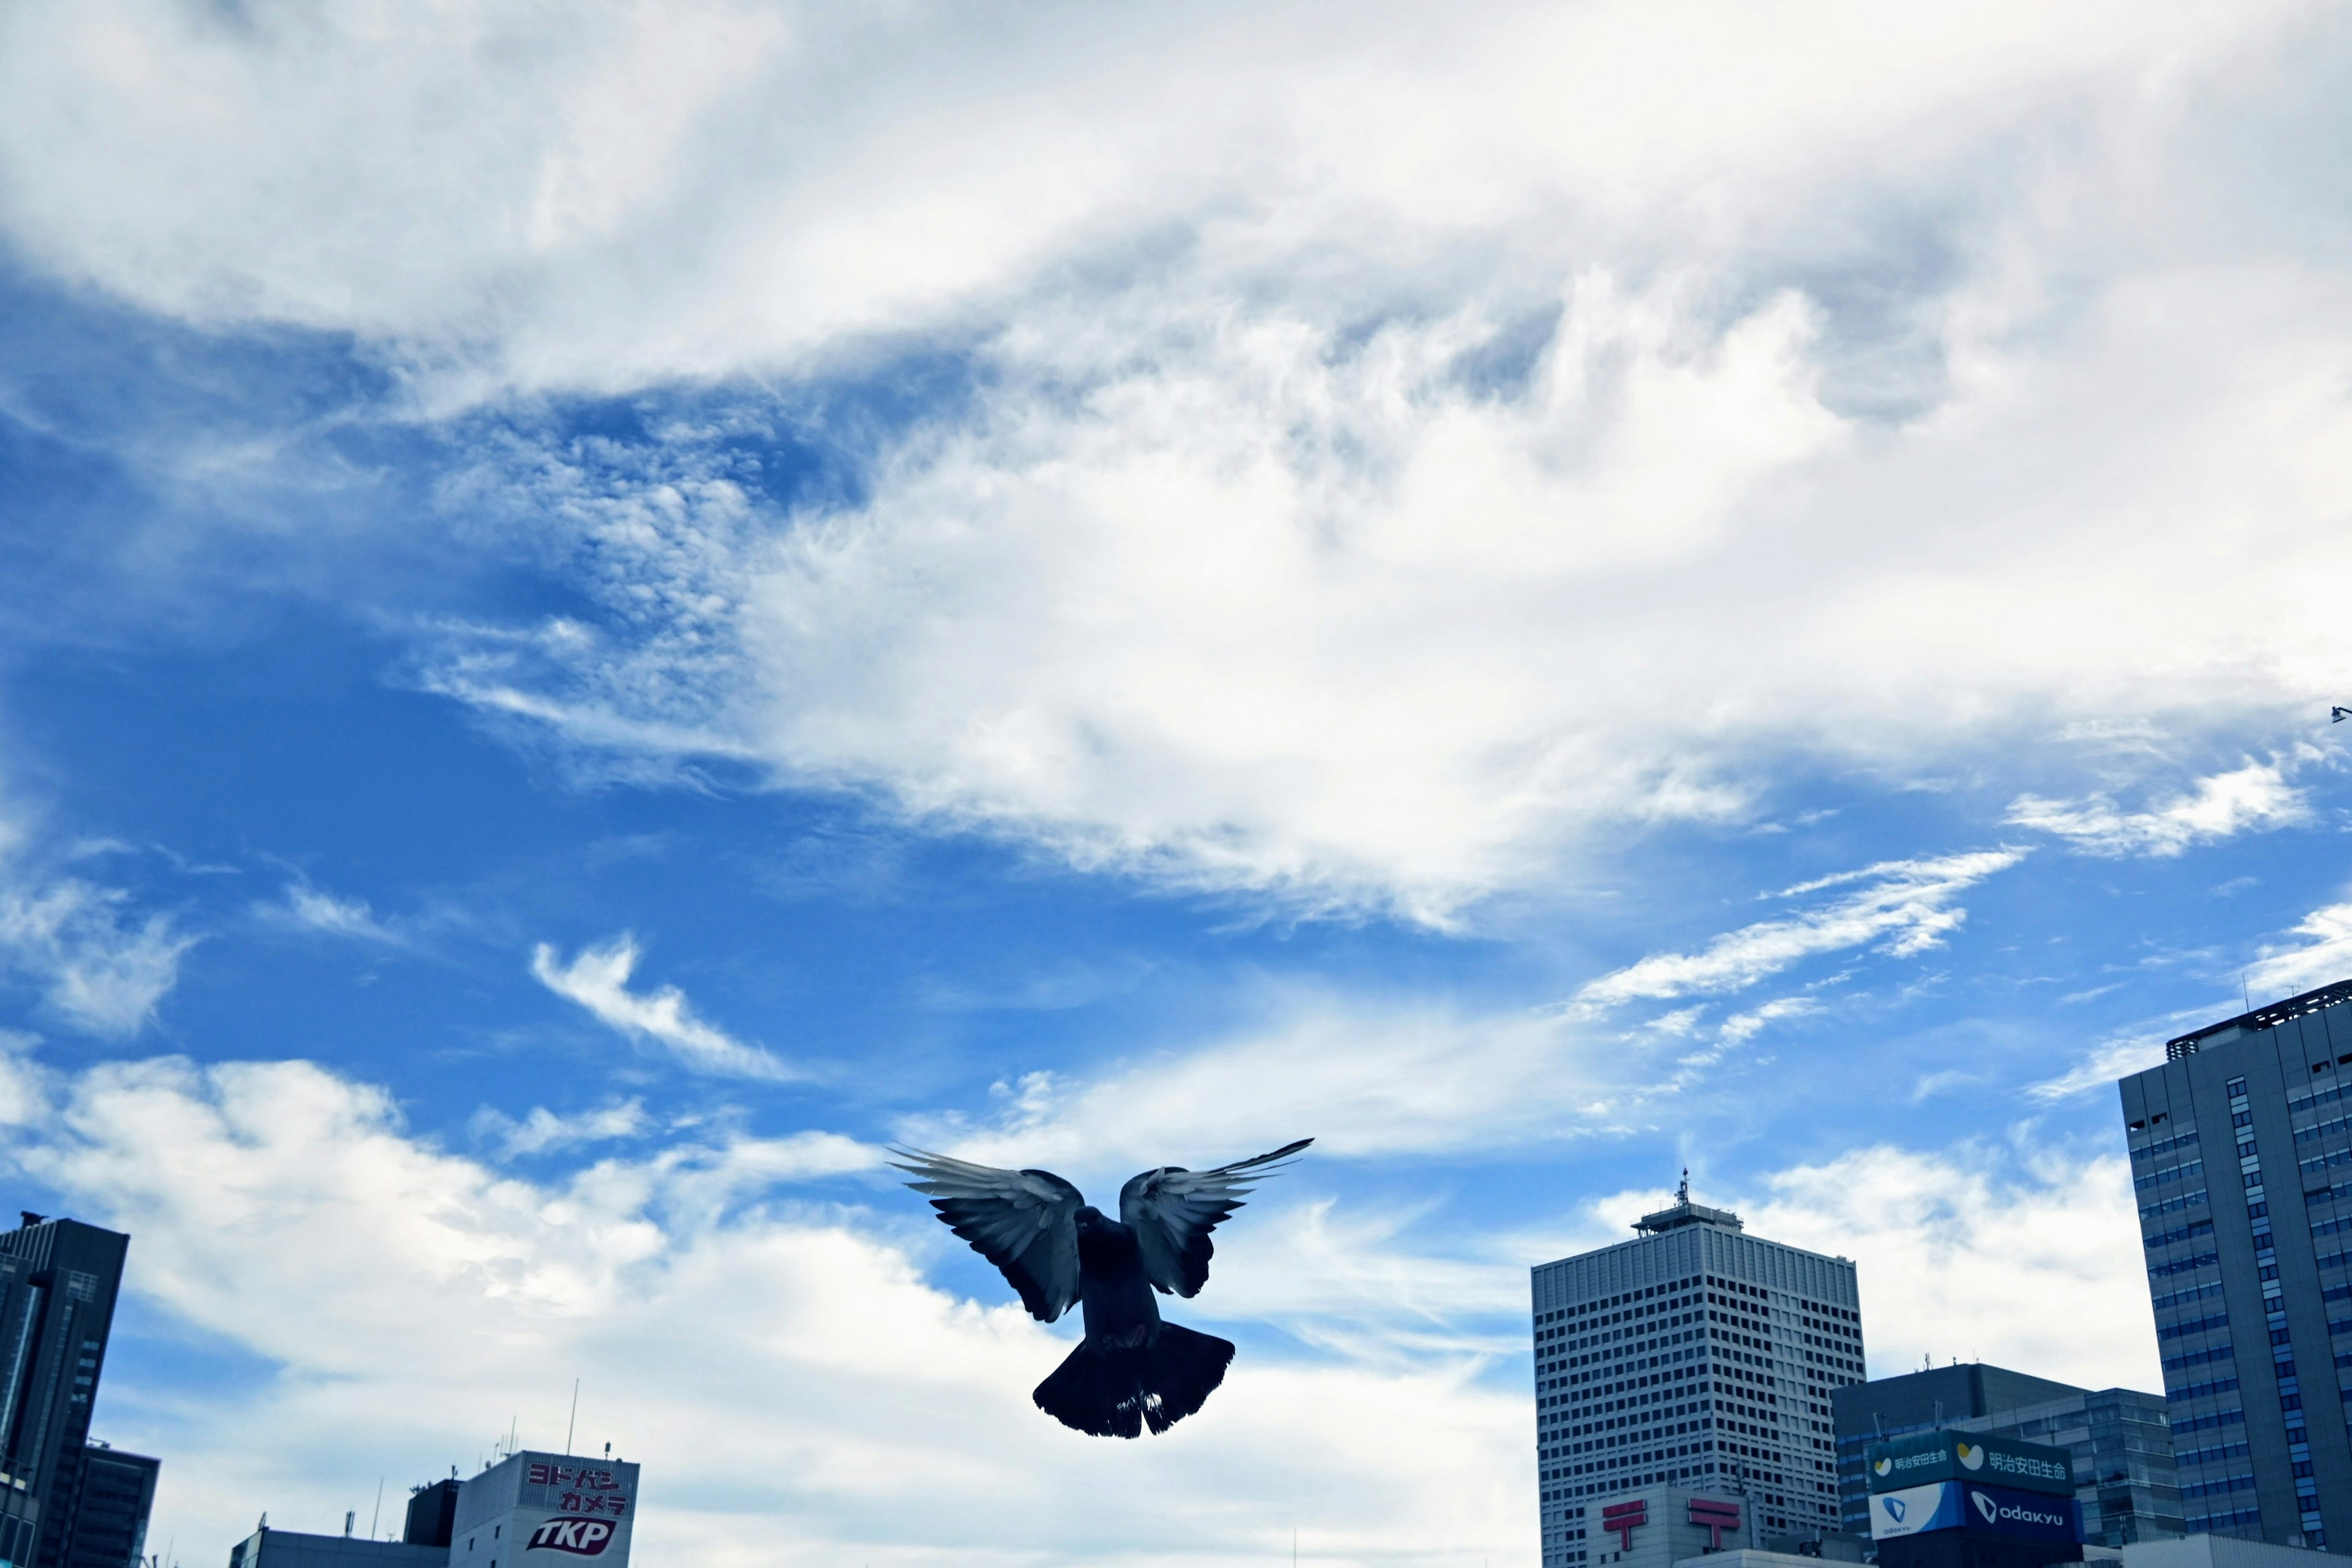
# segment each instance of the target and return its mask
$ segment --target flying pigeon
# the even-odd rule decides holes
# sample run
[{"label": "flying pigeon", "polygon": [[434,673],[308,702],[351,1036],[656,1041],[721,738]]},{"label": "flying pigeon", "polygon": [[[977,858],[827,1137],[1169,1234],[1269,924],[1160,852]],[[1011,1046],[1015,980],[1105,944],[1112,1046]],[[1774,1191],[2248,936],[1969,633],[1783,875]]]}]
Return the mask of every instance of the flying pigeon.
[{"label": "flying pigeon", "polygon": [[1083,1304],[1085,1334],[1080,1343],[1032,1394],[1037,1407],[1072,1428],[1096,1436],[1136,1438],[1147,1424],[1156,1435],[1198,1410],[1222,1380],[1236,1348],[1229,1342],[1162,1321],[1152,1290],[1191,1299],[1204,1285],[1213,1247],[1208,1233],[1243,1204],[1255,1183],[1314,1142],[1306,1138],[1264,1154],[1201,1173],[1170,1165],[1139,1173],[1122,1186],[1117,1221],[1087,1204],[1076,1187],[1047,1171],[997,1169],[915,1149],[893,1148],[896,1167],[920,1178],[907,1184],[929,1197],[941,1220],[1003,1272],[1034,1318],[1051,1322],[1075,1303]]}]

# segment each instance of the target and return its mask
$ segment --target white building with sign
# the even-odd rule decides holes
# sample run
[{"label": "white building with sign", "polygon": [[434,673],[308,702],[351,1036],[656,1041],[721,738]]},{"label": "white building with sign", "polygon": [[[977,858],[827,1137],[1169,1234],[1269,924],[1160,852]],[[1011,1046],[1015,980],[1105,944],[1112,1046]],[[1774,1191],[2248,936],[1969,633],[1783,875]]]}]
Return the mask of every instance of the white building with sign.
[{"label": "white building with sign", "polygon": [[1593,1568],[1612,1559],[1594,1508],[1657,1486],[1698,1488],[1739,1497],[1749,1508],[1759,1537],[1816,1537],[1837,1529],[1839,1512],[1831,1394],[1865,1375],[1854,1264],[1746,1235],[1737,1215],[1690,1203],[1685,1186],[1674,1207],[1642,1218],[1636,1238],[1532,1269],[1536,1418],[1544,1568]]},{"label": "white building with sign", "polygon": [[450,1568],[567,1568],[591,1562],[597,1568],[626,1568],[636,1504],[639,1466],[626,1461],[587,1458],[524,1450],[467,1480],[459,1495],[448,1557]]},{"label": "white building with sign", "polygon": [[1607,1499],[1588,1510],[1591,1562],[1612,1568],[1668,1568],[1686,1559],[1737,1550],[1749,1544],[1750,1517],[1738,1498],[1677,1485],[1655,1485]]}]

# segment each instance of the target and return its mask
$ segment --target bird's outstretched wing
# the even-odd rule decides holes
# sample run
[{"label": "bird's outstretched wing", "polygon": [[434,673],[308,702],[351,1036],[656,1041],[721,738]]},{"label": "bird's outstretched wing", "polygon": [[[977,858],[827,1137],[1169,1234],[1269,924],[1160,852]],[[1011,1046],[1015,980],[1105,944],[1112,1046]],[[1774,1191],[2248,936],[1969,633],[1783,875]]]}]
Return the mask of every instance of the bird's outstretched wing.
[{"label": "bird's outstretched wing", "polygon": [[928,1195],[942,1221],[1003,1272],[1034,1318],[1054,1321],[1078,1300],[1080,1272],[1074,1217],[1085,1202],[1077,1188],[1052,1173],[1035,1169],[1010,1170],[990,1167],[919,1150],[893,1148],[906,1158],[892,1164],[920,1178],[906,1184]]},{"label": "bird's outstretched wing", "polygon": [[1281,1167],[1277,1164],[1314,1142],[1305,1138],[1266,1153],[1207,1171],[1194,1172],[1180,1167],[1163,1167],[1138,1174],[1126,1183],[1120,1194],[1120,1217],[1137,1235],[1148,1277],[1160,1291],[1190,1299],[1204,1285],[1213,1248],[1208,1233],[1243,1204],[1255,1181]]}]

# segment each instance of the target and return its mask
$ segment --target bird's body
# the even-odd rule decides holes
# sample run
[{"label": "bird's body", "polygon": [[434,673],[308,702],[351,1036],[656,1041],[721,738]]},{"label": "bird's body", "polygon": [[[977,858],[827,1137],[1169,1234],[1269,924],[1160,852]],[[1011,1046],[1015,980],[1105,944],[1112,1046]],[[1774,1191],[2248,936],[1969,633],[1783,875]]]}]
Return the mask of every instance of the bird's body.
[{"label": "bird's body", "polygon": [[1080,1268],[1080,1303],[1086,1339],[1108,1343],[1141,1344],[1154,1340],[1162,1322],[1135,1232],[1126,1225],[1104,1215],[1091,1206],[1081,1207],[1075,1217]]},{"label": "bird's body", "polygon": [[1119,1220],[1085,1204],[1076,1188],[1047,1171],[1004,1171],[909,1149],[899,1167],[923,1178],[909,1184],[929,1195],[940,1217],[1004,1273],[1034,1316],[1051,1322],[1075,1303],[1082,1309],[1084,1339],[1032,1394],[1040,1408],[1076,1429],[1101,1436],[1138,1436],[1146,1426],[1160,1433],[1197,1410],[1220,1383],[1235,1350],[1230,1342],[1163,1320],[1154,1291],[1191,1297],[1204,1284],[1213,1249],[1207,1233],[1241,1204],[1252,1182],[1312,1142],[1303,1140],[1268,1154],[1200,1173],[1168,1166],[1137,1175],[1122,1187]]}]

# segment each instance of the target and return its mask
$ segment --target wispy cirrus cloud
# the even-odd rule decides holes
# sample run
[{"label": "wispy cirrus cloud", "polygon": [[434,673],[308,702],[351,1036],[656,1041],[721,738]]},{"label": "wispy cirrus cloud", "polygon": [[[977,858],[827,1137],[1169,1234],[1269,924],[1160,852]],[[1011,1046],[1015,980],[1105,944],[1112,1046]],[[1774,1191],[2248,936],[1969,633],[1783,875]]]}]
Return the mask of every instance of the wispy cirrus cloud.
[{"label": "wispy cirrus cloud", "polygon": [[2248,762],[2238,769],[2200,778],[2189,792],[2158,801],[2137,812],[2121,809],[2104,793],[2065,801],[2021,795],[2009,807],[2005,822],[2054,835],[2083,853],[2104,856],[2146,855],[2175,858],[2192,847],[2248,832],[2266,831],[2307,822],[2311,815],[2306,791],[2289,783],[2287,763]]},{"label": "wispy cirrus cloud", "polygon": [[2111,1091],[2116,1079],[2163,1062],[2163,1032],[2151,1033],[2143,1028],[2126,1031],[2094,1046],[2071,1068],[2057,1077],[2028,1085],[2024,1092],[2032,1100],[2052,1103],[2091,1089]]},{"label": "wispy cirrus cloud", "polygon": [[254,914],[264,922],[289,931],[350,939],[388,946],[405,946],[408,939],[375,914],[366,899],[335,895],[303,879],[289,882],[278,900],[255,904]]},{"label": "wispy cirrus cloud", "polygon": [[631,1038],[659,1044],[690,1069],[719,1076],[782,1081],[803,1076],[766,1049],[739,1040],[695,1015],[682,989],[668,984],[647,993],[631,992],[627,986],[642,952],[633,935],[625,933],[605,943],[584,947],[568,962],[560,962],[554,946],[541,942],[533,949],[530,973],[549,989],[584,1008],[602,1022]]},{"label": "wispy cirrus cloud", "polygon": [[46,1006],[67,1024],[88,1034],[113,1037],[133,1037],[151,1021],[163,999],[177,983],[181,959],[200,939],[179,930],[170,916],[155,912],[142,916],[129,912],[129,894],[77,878],[13,881],[0,868],[0,963],[30,976],[40,985]]},{"label": "wispy cirrus cloud", "polygon": [[2352,902],[2339,902],[2313,910],[2289,933],[2300,941],[2268,944],[2246,973],[2246,983],[2272,999],[2352,978]]},{"label": "wispy cirrus cloud", "polygon": [[1772,1023],[1786,1019],[1808,1016],[1821,1012],[1824,1005],[1817,998],[1809,996],[1792,996],[1775,999],[1759,1006],[1727,1016],[1718,1027],[1717,1039],[1725,1045],[1737,1045],[1753,1037]]},{"label": "wispy cirrus cloud", "polygon": [[[1696,952],[1654,954],[1586,984],[1576,994],[1578,1005],[1597,1010],[1633,1001],[1719,994],[1744,989],[1811,956],[1868,946],[1895,957],[1910,957],[1937,946],[1968,918],[1955,901],[1968,889],[2022,860],[2026,849],[2004,847],[1937,858],[1889,861],[1793,886],[1773,896],[1785,900],[1832,889],[1846,889],[1820,907],[1728,931]],[[1779,1004],[1783,1016],[1805,1009],[1792,1002]],[[1761,1011],[1745,1027],[1749,1034],[1765,1021]]]},{"label": "wispy cirrus cloud", "polygon": [[653,1125],[640,1096],[609,1105],[562,1116],[544,1106],[534,1106],[520,1121],[486,1106],[472,1119],[471,1129],[478,1139],[494,1144],[508,1157],[541,1153],[593,1143],[638,1137]]},{"label": "wispy cirrus cloud", "polygon": [[1432,1003],[1376,1003],[1317,994],[1276,998],[1263,1019],[1188,1049],[1106,1064],[1088,1075],[1035,1072],[999,1086],[992,1115],[910,1115],[898,1128],[903,1140],[992,1163],[1064,1161],[1064,1173],[1118,1183],[1142,1157],[1199,1166],[1312,1135],[1322,1156],[1359,1160],[1502,1149],[1618,1131],[1629,1106],[1654,1086],[1621,1049],[1598,1049],[1557,1011],[1470,1012]]}]

